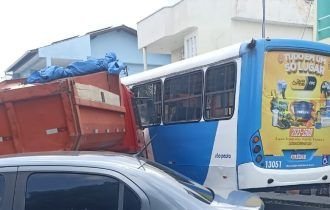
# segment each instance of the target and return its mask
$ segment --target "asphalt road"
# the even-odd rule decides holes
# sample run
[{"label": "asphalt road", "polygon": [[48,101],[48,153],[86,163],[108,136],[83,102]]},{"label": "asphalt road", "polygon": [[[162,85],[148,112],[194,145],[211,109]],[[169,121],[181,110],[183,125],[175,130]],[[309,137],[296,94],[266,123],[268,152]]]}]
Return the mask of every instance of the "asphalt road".
[{"label": "asphalt road", "polygon": [[266,206],[265,210],[326,210],[323,208],[309,207],[295,206],[283,205],[273,204],[270,204],[266,205]]},{"label": "asphalt road", "polygon": [[[292,195],[281,193],[276,193],[270,192],[266,193],[260,192],[259,195],[264,201],[266,210],[330,210],[330,198],[328,197],[311,195],[307,195],[291,194]],[[324,208],[320,208],[321,205]]]}]

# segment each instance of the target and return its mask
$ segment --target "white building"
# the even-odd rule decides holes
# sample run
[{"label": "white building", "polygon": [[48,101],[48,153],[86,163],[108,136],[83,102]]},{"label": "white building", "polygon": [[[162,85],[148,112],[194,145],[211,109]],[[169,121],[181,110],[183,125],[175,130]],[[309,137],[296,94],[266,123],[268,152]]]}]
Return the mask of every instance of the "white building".
[{"label": "white building", "polygon": [[[150,53],[170,53],[172,62],[217,49],[235,43],[256,38],[261,38],[262,24],[262,0],[182,0],[172,6],[165,7],[138,22],[137,28],[138,34],[138,49],[144,49]],[[266,37],[275,38],[289,38],[313,40],[314,6],[310,0],[266,0]]]}]

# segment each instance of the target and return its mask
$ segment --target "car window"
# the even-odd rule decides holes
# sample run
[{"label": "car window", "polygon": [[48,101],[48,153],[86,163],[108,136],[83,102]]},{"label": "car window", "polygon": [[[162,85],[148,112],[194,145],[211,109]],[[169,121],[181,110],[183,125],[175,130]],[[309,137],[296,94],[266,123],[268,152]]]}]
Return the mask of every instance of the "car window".
[{"label": "car window", "polygon": [[98,175],[90,174],[60,173],[36,173],[31,175],[30,175],[27,181],[27,187],[25,197],[25,210],[106,210],[118,210],[119,202],[120,200],[124,202],[124,208],[129,209],[136,210],[140,209],[140,200],[129,187],[125,187],[123,193],[125,197],[121,200],[123,195],[120,195],[120,181],[110,177]]},{"label": "car window", "polygon": [[214,195],[213,191],[193,181],[187,177],[184,176],[171,169],[157,163],[151,161],[147,161],[147,163],[142,167],[151,167],[152,170],[156,170],[161,173],[165,173],[173,178],[182,185],[187,192],[187,193],[201,201],[209,204],[213,201],[214,197]]},{"label": "car window", "polygon": [[137,196],[133,190],[132,190],[127,186],[125,186],[124,195],[124,199],[123,210],[137,210],[141,209],[141,205],[139,197]]},{"label": "car window", "polygon": [[5,180],[4,176],[0,175],[0,209],[4,208],[3,207],[4,194],[5,190]]}]

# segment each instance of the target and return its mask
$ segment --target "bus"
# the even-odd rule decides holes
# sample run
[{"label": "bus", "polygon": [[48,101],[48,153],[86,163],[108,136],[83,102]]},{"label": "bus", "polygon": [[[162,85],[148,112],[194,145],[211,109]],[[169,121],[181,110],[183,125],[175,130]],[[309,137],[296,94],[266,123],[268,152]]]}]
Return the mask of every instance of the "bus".
[{"label": "bus", "polygon": [[187,176],[206,186],[219,190],[228,189],[237,189],[254,191],[272,189],[298,189],[300,194],[312,192],[311,188],[316,187],[316,194],[329,197],[330,168],[330,45],[310,41],[281,39],[252,39],[251,42],[241,43],[123,78],[122,82],[132,90],[137,99],[137,106],[144,107],[141,119],[146,140],[151,142],[148,152],[150,158]]}]

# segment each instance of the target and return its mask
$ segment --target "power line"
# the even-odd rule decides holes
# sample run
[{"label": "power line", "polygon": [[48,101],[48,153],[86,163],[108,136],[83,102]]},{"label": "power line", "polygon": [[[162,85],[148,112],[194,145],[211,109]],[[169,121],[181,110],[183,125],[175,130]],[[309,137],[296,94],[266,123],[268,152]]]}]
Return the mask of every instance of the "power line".
[{"label": "power line", "polygon": [[308,23],[311,12],[312,5],[314,1],[315,0],[305,0],[308,4],[309,2],[309,10],[308,14],[304,28],[303,32],[301,36],[301,39],[303,39],[305,33]]}]

